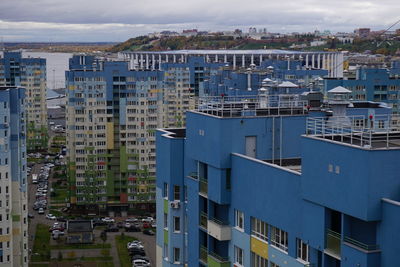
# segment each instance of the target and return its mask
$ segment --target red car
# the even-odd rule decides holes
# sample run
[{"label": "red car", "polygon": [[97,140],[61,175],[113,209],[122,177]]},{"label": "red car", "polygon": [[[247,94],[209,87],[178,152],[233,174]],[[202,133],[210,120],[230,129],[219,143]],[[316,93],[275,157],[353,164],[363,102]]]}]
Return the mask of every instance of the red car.
[{"label": "red car", "polygon": [[144,228],[146,229],[151,227],[150,223],[145,222],[144,221],[142,225],[143,227]]}]

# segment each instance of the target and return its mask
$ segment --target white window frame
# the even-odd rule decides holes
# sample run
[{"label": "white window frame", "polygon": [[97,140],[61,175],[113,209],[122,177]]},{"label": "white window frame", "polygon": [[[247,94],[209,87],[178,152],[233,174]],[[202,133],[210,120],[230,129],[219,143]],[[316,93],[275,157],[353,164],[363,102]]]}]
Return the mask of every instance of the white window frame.
[{"label": "white window frame", "polygon": [[265,222],[261,220],[254,217],[251,217],[251,234],[256,237],[267,242],[268,242],[268,224]]},{"label": "white window frame", "polygon": [[[301,239],[297,239],[297,259],[302,262],[305,263],[309,263],[309,248],[308,244],[304,243]],[[305,253],[305,258],[303,258],[303,253]]]},{"label": "white window frame", "polygon": [[244,213],[241,211],[235,209],[235,227],[240,230],[243,231],[244,231]]},{"label": "white window frame", "polygon": [[271,245],[272,245],[281,250],[287,253],[288,251],[288,233],[285,231],[279,228],[272,226],[271,227]]},{"label": "white window frame", "polygon": [[265,258],[253,252],[251,252],[251,267],[268,267],[268,260]]},{"label": "white window frame", "polygon": [[240,266],[244,266],[244,253],[243,249],[239,248],[241,247],[234,246],[234,261],[235,261],[234,265]]}]

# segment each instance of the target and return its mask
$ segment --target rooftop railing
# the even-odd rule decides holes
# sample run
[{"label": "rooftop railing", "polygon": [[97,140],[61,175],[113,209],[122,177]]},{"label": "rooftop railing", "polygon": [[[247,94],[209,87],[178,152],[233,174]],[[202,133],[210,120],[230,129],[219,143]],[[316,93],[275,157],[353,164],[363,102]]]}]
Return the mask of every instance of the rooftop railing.
[{"label": "rooftop railing", "polygon": [[400,117],[392,115],[377,115],[371,118],[366,116],[342,116],[320,117],[308,117],[306,124],[306,135],[319,137],[362,147],[366,149],[384,148],[395,147],[400,147]]},{"label": "rooftop railing", "polygon": [[278,95],[274,96],[260,95],[255,95],[253,96],[216,96],[202,97],[198,99],[195,106],[195,110],[201,112],[221,117],[231,117],[254,116],[288,115],[300,115],[308,113],[307,107],[307,101],[300,100],[298,95]]}]

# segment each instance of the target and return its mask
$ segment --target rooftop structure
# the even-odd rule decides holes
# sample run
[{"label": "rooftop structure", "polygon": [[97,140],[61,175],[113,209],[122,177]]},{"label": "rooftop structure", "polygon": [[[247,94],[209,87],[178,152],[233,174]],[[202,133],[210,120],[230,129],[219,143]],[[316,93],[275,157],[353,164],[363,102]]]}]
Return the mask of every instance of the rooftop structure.
[{"label": "rooftop structure", "polygon": [[319,69],[327,69],[329,77],[343,77],[343,53],[339,52],[304,52],[298,51],[276,50],[261,49],[259,50],[187,50],[165,51],[126,51],[118,53],[120,57],[131,61],[131,68],[138,69],[162,70],[161,63],[172,62],[187,62],[187,58],[191,56],[201,56],[205,58],[206,62],[217,62],[228,64],[232,69],[247,68],[254,64],[258,66],[266,59],[284,59],[289,57],[294,60],[301,60],[308,67]]}]

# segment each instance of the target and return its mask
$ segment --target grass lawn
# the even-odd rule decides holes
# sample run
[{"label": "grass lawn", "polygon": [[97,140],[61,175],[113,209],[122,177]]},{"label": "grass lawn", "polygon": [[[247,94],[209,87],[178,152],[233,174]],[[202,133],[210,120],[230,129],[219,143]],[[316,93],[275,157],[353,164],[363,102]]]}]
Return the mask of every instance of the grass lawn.
[{"label": "grass lawn", "polygon": [[46,225],[42,224],[38,224],[36,230],[31,260],[32,262],[43,261],[48,261],[50,258],[50,236],[49,227]]},{"label": "grass lawn", "polygon": [[102,244],[69,244],[57,245],[53,245],[52,244],[51,249],[100,249],[105,248],[109,249],[111,248],[111,244],[105,243],[104,245]]},{"label": "grass lawn", "polygon": [[127,248],[127,243],[137,239],[133,237],[127,236],[117,235],[115,238],[118,254],[120,261],[121,267],[131,267],[132,265],[131,261]]}]

